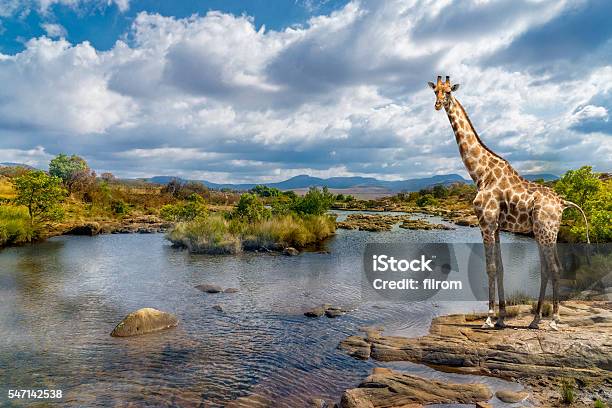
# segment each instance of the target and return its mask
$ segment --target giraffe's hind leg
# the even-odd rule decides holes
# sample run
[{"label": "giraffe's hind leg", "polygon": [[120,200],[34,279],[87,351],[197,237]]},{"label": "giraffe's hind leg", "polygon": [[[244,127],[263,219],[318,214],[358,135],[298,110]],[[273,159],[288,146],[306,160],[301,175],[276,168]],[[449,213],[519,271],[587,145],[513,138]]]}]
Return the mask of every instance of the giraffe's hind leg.
[{"label": "giraffe's hind leg", "polygon": [[541,267],[541,285],[539,297],[534,318],[529,328],[537,328],[540,320],[546,289],[546,283],[549,278],[552,280],[553,290],[553,319],[551,323],[551,329],[558,330],[557,324],[559,321],[559,286],[560,264],[557,253],[556,244],[556,240],[561,216],[560,212],[551,211],[551,207],[546,207],[536,206],[533,213],[533,218],[534,234],[539,246]]},{"label": "giraffe's hind leg", "polygon": [[532,322],[529,324],[529,328],[538,330],[542,315],[541,314],[549,275],[548,273],[548,269],[543,252],[542,245],[539,245],[539,251],[541,268],[540,281],[540,289],[538,301]]}]

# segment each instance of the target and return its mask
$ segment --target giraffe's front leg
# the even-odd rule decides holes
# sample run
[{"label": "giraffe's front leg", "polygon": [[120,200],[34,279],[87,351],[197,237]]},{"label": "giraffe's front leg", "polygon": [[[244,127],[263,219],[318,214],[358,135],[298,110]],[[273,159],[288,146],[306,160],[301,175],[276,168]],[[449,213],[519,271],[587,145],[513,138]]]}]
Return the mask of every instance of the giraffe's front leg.
[{"label": "giraffe's front leg", "polygon": [[[489,298],[488,307],[489,309],[487,319],[481,328],[493,328],[494,326],[493,319],[495,315],[495,288],[496,274],[497,270],[496,265],[495,242],[490,242],[485,237],[484,241],[486,265],[486,270],[488,277],[488,292]],[[485,235],[483,232],[483,238]]]}]

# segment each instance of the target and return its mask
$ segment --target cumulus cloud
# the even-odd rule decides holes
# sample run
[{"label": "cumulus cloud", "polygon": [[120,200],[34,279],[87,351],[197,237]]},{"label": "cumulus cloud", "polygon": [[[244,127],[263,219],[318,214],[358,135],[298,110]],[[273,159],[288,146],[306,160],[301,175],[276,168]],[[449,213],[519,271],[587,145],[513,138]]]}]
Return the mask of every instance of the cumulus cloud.
[{"label": "cumulus cloud", "polygon": [[[64,151],[83,154],[96,169],[113,171],[126,177],[165,174],[207,178],[218,182],[280,179],[302,173],[317,175],[365,175],[394,179],[455,172],[465,175],[447,118],[433,109],[434,97],[425,83],[442,73],[463,84],[458,96],[484,141],[523,171],[557,172],[590,163],[600,170],[610,170],[610,120],[612,71],[602,50],[611,43],[608,32],[591,46],[581,43],[582,77],[566,72],[577,63],[559,53],[547,64],[544,58],[527,58],[518,66],[523,50],[551,47],[542,33],[562,31],[563,22],[590,15],[590,5],[583,2],[463,2],[450,6],[440,1],[364,1],[352,1],[333,13],[312,17],[307,23],[277,31],[256,28],[253,18],[212,11],[182,19],[143,12],[137,15],[126,38],[107,51],[97,50],[88,43],[72,44],[63,39],[40,38],[29,40],[23,53],[0,56],[0,118],[0,162],[8,149],[28,151],[42,145],[46,155]],[[129,7],[129,2],[116,2],[119,7]],[[518,60],[508,59],[510,51]]]}]

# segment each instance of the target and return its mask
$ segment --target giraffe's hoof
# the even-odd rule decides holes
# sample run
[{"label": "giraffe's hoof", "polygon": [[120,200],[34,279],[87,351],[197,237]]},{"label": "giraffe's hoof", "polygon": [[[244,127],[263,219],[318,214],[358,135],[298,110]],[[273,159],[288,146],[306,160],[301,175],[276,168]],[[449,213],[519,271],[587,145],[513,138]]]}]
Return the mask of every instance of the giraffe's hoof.
[{"label": "giraffe's hoof", "polygon": [[493,328],[494,326],[493,322],[492,321],[491,317],[487,317],[486,321],[484,323],[481,327],[482,328]]},{"label": "giraffe's hoof", "polygon": [[503,319],[498,319],[495,324],[495,328],[502,329],[506,327],[506,325]]},{"label": "giraffe's hoof", "polygon": [[554,320],[552,320],[549,324],[549,326],[552,330],[557,331],[560,329],[556,321]]},{"label": "giraffe's hoof", "polygon": [[528,327],[531,329],[539,329],[539,320],[533,320],[529,325]]}]

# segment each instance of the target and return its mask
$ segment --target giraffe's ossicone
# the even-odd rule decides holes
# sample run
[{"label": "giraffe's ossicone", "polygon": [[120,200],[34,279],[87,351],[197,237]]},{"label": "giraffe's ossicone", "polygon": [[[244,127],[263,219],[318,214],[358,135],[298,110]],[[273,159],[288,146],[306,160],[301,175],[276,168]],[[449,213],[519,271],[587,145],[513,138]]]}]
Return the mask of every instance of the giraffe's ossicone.
[{"label": "giraffe's ossicone", "polygon": [[[541,266],[541,283],[538,303],[530,328],[537,328],[541,317],[541,311],[549,277],[553,286],[553,319],[550,325],[556,329],[559,321],[559,279],[561,268],[556,249],[556,242],[563,211],[570,206],[577,208],[582,214],[586,223],[586,216],[579,206],[558,196],[552,189],[524,179],[507,161],[492,151],[481,141],[464,109],[452,93],[459,88],[458,84],[451,85],[449,76],[444,82],[439,75],[436,83],[428,83],[436,94],[435,109],[439,110],[444,107],[455,135],[461,158],[471,178],[476,184],[478,192],[473,202],[474,210],[479,222],[485,248],[486,265],[489,287],[489,316],[483,327],[493,327],[495,303],[495,287],[497,283],[499,302],[499,314],[495,326],[503,328],[506,311],[503,283],[503,269],[499,239],[500,230],[522,233],[533,233],[539,246]],[[587,224],[587,243],[589,238]]]}]

